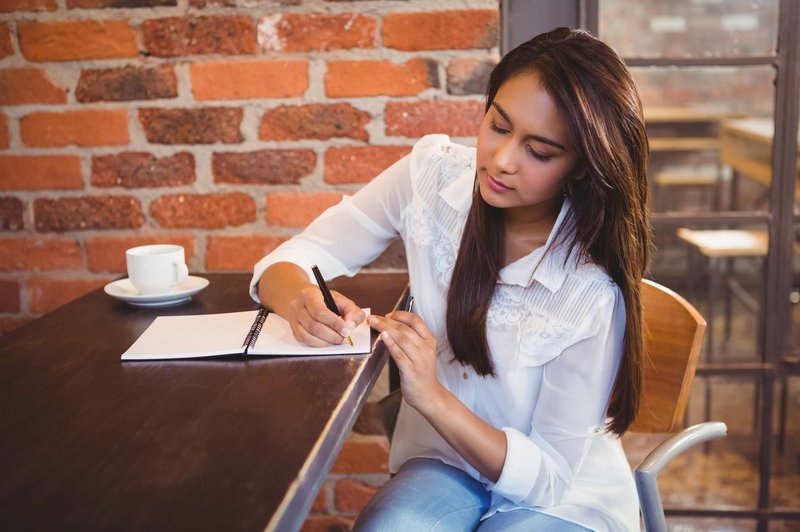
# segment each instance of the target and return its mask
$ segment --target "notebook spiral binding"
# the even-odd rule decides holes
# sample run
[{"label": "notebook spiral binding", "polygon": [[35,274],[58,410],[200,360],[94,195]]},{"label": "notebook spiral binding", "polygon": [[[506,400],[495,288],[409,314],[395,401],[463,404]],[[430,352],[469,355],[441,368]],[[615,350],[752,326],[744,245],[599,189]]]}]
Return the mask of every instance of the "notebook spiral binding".
[{"label": "notebook spiral binding", "polygon": [[248,350],[254,346],[262,329],[264,323],[269,312],[263,307],[261,307],[248,333],[242,346],[244,349],[244,354],[247,355]]}]

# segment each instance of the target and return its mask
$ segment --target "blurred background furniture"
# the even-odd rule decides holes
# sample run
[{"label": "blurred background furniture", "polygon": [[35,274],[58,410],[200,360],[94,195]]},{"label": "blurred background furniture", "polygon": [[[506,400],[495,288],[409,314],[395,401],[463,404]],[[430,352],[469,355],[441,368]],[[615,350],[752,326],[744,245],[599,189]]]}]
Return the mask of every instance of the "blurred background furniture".
[{"label": "blurred background furniture", "polygon": [[[740,115],[731,111],[707,106],[682,106],[678,107],[646,107],[644,111],[651,151],[651,169],[655,210],[661,211],[670,210],[670,199],[683,198],[682,193],[688,190],[698,191],[702,195],[701,204],[704,208],[715,210],[720,209],[722,188],[724,176],[719,164],[720,124],[726,120]],[[706,162],[693,165],[674,166],[671,162],[676,152],[686,153],[695,153]]]}]

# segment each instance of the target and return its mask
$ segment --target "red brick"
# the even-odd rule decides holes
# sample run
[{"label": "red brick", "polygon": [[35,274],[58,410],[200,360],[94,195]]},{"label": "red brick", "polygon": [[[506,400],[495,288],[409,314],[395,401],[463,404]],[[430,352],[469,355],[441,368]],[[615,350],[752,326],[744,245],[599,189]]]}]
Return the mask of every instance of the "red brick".
[{"label": "red brick", "polygon": [[428,101],[406,102],[397,101],[387,103],[384,114],[387,135],[416,138],[426,134],[435,133],[444,133],[453,136],[475,136],[484,113],[484,103],[480,101]]},{"label": "red brick", "polygon": [[143,225],[144,219],[139,201],[135,198],[130,196],[92,196],[90,197],[70,197],[54,199],[38,199],[34,201],[34,212],[35,226],[38,231],[49,232],[60,232],[76,230],[103,229],[122,229],[137,228]]},{"label": "red brick", "polygon": [[57,8],[57,4],[56,0],[3,0],[0,4],[0,11],[5,13],[17,11],[55,11]]},{"label": "red brick", "polygon": [[438,67],[435,61],[416,58],[399,64],[388,61],[361,60],[355,61],[330,61],[324,79],[326,95],[333,98],[344,97],[393,96],[409,96],[416,95],[425,90],[439,86]]},{"label": "red brick", "polygon": [[336,184],[345,183],[364,183],[369,181],[395,162],[411,151],[411,146],[361,146],[357,147],[330,147],[325,154],[324,180],[328,183]]},{"label": "red brick", "polygon": [[314,151],[307,149],[265,149],[252,152],[213,153],[212,158],[212,171],[215,183],[254,184],[297,184],[300,179],[312,173],[316,164],[316,155]]},{"label": "red brick", "polygon": [[20,311],[20,286],[17,281],[5,280],[0,280],[0,313],[15,313]]},{"label": "red brick", "polygon": [[129,142],[128,119],[128,110],[120,109],[118,110],[85,110],[61,112],[35,112],[20,118],[20,133],[22,141],[25,146],[38,147],[58,147],[71,145],[82,146],[105,146],[124,145]]},{"label": "red brick", "polygon": [[81,21],[35,22],[16,24],[21,52],[30,61],[69,61],[87,59],[101,59],[135,57],[139,55],[135,32],[126,20],[104,20],[100,21],[85,20]]},{"label": "red brick", "polygon": [[499,13],[497,9],[488,9],[484,10],[458,10],[412,13],[391,13],[384,16],[382,33],[384,46],[401,50],[427,50],[489,48],[498,46],[498,31]]},{"label": "red brick", "polygon": [[71,9],[76,8],[84,8],[88,9],[97,8],[145,8],[171,6],[177,6],[177,0],[67,0],[67,7]]},{"label": "red brick", "polygon": [[4,114],[0,114],[0,149],[5,149],[9,148],[10,144],[10,137],[9,130],[8,117]]},{"label": "red brick", "polygon": [[322,486],[315,500],[312,504],[310,511],[312,513],[323,513],[327,511],[327,497],[329,489],[327,483]]},{"label": "red brick", "polygon": [[[212,7],[235,7],[237,3],[237,0],[190,0],[189,3],[190,6],[198,8]],[[303,0],[297,0],[298,3]]]},{"label": "red brick", "polygon": [[191,86],[195,100],[259,99],[297,97],[302,97],[309,87],[308,60],[277,60],[267,61],[259,60],[257,61],[194,63],[191,67]]},{"label": "red brick", "polygon": [[335,506],[337,510],[343,513],[360,513],[378,489],[377,487],[368,485],[349,479],[343,479],[336,483],[334,494]]},{"label": "red brick", "polygon": [[311,104],[292,106],[282,106],[266,111],[262,119],[259,130],[259,139],[264,140],[283,140],[316,139],[324,140],[343,137],[361,140],[366,140],[368,136],[365,127],[370,122],[370,116],[367,112],[361,111],[349,104],[341,103],[337,104]]},{"label": "red brick", "polygon": [[150,207],[150,212],[154,219],[163,227],[178,228],[219,228],[242,225],[256,220],[256,205],[252,198],[246,194],[237,192],[202,195],[189,195],[185,194],[164,196],[154,201]]},{"label": "red brick", "polygon": [[148,108],[139,110],[139,120],[143,128],[148,141],[152,143],[165,144],[210,144],[218,142],[229,143],[239,143],[244,140],[240,128],[243,117],[243,108],[204,107],[193,109],[164,109]]},{"label": "red brick", "polygon": [[304,227],[330,206],[334,205],[340,201],[343,194],[339,192],[318,192],[316,193],[276,193],[268,194],[266,198],[266,220],[268,224],[289,227]]},{"label": "red brick", "polygon": [[82,71],[75,94],[76,98],[79,102],[118,101],[128,101],[173,98],[178,97],[177,84],[177,79],[172,66],[168,65],[162,65],[154,67],[136,67],[128,66],[106,69],[86,69]]},{"label": "red brick", "polygon": [[495,59],[479,58],[455,58],[448,63],[446,71],[447,81],[447,90],[449,94],[460,95],[476,94],[481,95],[485,94],[490,74],[496,63]]},{"label": "red brick", "polygon": [[194,16],[192,17],[173,17],[147,20],[142,23],[143,42],[147,51],[153,55],[164,57],[179,57],[189,55],[223,54],[227,55],[252,54],[257,52],[256,32],[253,20],[247,16]]},{"label": "red brick", "polygon": [[243,235],[217,236],[211,235],[207,239],[206,254],[206,270],[239,271],[251,271],[256,262],[288,238],[283,236]]},{"label": "red brick", "polygon": [[30,311],[36,314],[49,312],[107,283],[109,279],[94,279],[56,278],[48,277],[29,279],[26,284],[26,289],[28,296]]},{"label": "red brick", "polygon": [[0,320],[0,333],[5,333],[10,332],[20,327],[33,320],[33,318],[27,317],[2,317]]},{"label": "red brick", "polygon": [[371,48],[375,47],[376,23],[374,17],[355,13],[333,14],[311,13],[281,13],[260,18],[258,26],[258,38],[263,50],[291,52],[325,51],[358,48]]},{"label": "red brick", "polygon": [[184,247],[187,263],[195,255],[194,237],[190,235],[178,235],[160,234],[148,236],[102,236],[88,238],[86,243],[87,266],[90,271],[99,272],[124,272],[126,268],[125,259],[125,251],[130,248],[142,245],[166,243],[177,244]]},{"label": "red brick", "polygon": [[4,58],[13,54],[14,50],[12,42],[10,29],[8,23],[0,23],[0,59]]},{"label": "red brick", "polygon": [[351,437],[345,443],[331,470],[332,473],[388,473],[388,444],[385,437],[363,437],[355,438]]},{"label": "red brick", "polygon": [[107,187],[120,186],[127,188],[158,187],[187,185],[195,182],[195,164],[193,154],[186,152],[181,152],[170,156],[158,157],[148,152],[125,152],[117,154],[92,157],[91,180],[92,185],[100,187]]},{"label": "red brick", "polygon": [[0,155],[0,189],[9,190],[77,189],[83,187],[79,157],[71,155],[47,155],[37,156],[15,155]]},{"label": "red brick", "polygon": [[45,70],[41,68],[8,68],[0,70],[0,105],[19,105],[40,103],[45,104],[65,104],[67,100],[65,89],[54,84],[47,78]]},{"label": "red brick", "polygon": [[24,225],[23,216],[23,205],[21,199],[14,197],[0,197],[0,230],[7,231],[15,231],[23,229]]},{"label": "red brick", "polygon": [[0,271],[29,271],[58,270],[76,270],[82,267],[80,246],[78,242],[74,240],[47,238],[1,238],[0,243]]},{"label": "red brick", "polygon": [[353,520],[340,517],[328,516],[308,516],[304,522],[300,530],[302,532],[351,532],[354,522]]}]

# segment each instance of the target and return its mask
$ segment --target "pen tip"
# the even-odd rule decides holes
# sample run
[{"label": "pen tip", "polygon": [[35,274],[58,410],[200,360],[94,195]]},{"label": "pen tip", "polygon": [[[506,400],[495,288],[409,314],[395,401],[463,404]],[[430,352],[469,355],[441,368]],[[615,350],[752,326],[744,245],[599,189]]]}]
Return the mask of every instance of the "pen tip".
[{"label": "pen tip", "polygon": [[354,346],[352,339],[349,335],[346,339],[347,343],[352,347]]}]

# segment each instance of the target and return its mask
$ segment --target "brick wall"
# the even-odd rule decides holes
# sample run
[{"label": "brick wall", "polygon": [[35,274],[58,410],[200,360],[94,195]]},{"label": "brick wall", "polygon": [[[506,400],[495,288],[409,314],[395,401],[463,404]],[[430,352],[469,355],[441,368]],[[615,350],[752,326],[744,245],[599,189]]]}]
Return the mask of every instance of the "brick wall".
[{"label": "brick wall", "polygon": [[259,257],[309,222],[315,215],[408,151],[415,138],[429,132],[445,132],[457,137],[472,137],[479,119],[485,75],[497,57],[499,13],[497,0],[375,1],[278,0],[255,2],[237,0],[1,0],[0,9],[0,327],[7,331],[125,273],[123,250],[136,244],[167,241],[185,245],[191,272],[248,271]]},{"label": "brick wall", "polygon": [[[185,246],[191,272],[250,271],[254,262],[346,193],[352,192],[406,152],[421,134],[440,131],[470,142],[480,117],[486,74],[498,57],[499,17],[497,0],[324,1],[305,0],[0,0],[0,330],[10,330],[124,274],[124,249],[141,243],[174,242]],[[387,478],[387,444],[370,403],[338,460],[306,526],[307,530],[346,529],[374,489]],[[402,267],[402,255],[396,248],[383,257],[378,267]]]}]

